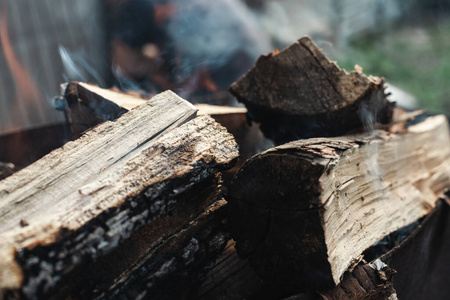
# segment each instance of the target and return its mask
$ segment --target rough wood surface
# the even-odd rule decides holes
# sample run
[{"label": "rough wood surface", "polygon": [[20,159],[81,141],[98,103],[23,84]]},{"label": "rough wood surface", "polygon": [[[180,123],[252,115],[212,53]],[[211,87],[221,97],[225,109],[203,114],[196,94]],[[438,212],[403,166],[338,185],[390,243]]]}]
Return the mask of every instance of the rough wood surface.
[{"label": "rough wood surface", "polygon": [[[73,81],[62,86],[62,97],[55,100],[55,106],[59,109],[64,110],[74,136],[77,137],[86,130],[95,126],[105,121],[110,121],[114,120],[126,112],[148,101],[145,97],[136,93],[126,92],[121,91],[115,88],[109,89],[104,89],[92,84]],[[241,107],[237,107],[221,106],[205,104],[196,104],[195,106],[198,110],[198,115],[203,115],[207,114],[218,118],[229,120],[235,116],[238,118],[244,117],[248,109]]]},{"label": "rough wood surface", "polygon": [[0,185],[0,239],[0,289],[20,289],[20,293],[27,297],[34,297],[49,290],[53,286],[74,267],[84,262],[94,260],[115,248],[120,241],[130,236],[133,230],[172,210],[178,196],[200,181],[233,164],[237,156],[237,146],[232,137],[225,129],[206,116],[195,118],[196,108],[170,91],[156,96],[146,103],[125,114],[114,122],[106,122],[85,133],[81,138],[54,151],[35,163],[2,181]]},{"label": "rough wood surface", "polygon": [[[356,300],[383,300],[387,299],[392,300],[397,300],[397,295],[393,284],[396,271],[391,268],[379,259],[378,259],[371,263],[361,262],[350,272],[345,273],[342,280],[338,286],[328,291],[321,294],[322,298],[325,300],[337,300],[341,299]],[[296,299],[294,296],[292,300]]]},{"label": "rough wood surface", "polygon": [[240,258],[238,256],[235,249],[235,241],[229,241],[225,249],[217,259],[214,265],[205,276],[205,279],[199,287],[197,291],[193,294],[192,299],[248,299],[252,299],[253,295],[262,287],[263,282],[249,265],[247,261]]},{"label": "rough wood surface", "polygon": [[[104,89],[91,84],[79,82],[70,82],[64,90],[64,98],[67,104],[59,105],[64,107],[73,135],[76,137],[86,130],[93,127],[102,122],[115,119],[125,112],[147,101],[146,99],[133,95],[110,89]],[[229,132],[234,136],[239,145],[240,158],[236,165],[232,169],[228,170],[224,173],[224,180],[229,183],[232,177],[242,165],[244,161],[255,154],[268,149],[272,146],[272,142],[264,137],[258,125],[254,124],[252,127],[247,119],[247,108],[239,107],[220,106],[201,103],[194,105],[198,110],[197,115],[211,115],[217,122],[226,127]]]},{"label": "rough wood surface", "polygon": [[363,251],[388,234],[415,221],[431,211],[437,198],[450,184],[450,141],[447,120],[444,116],[433,116],[407,128],[406,132],[399,134],[391,134],[385,131],[375,131],[369,134],[335,138],[317,138],[298,141],[279,146],[257,155],[245,163],[234,179],[230,189],[230,224],[239,255],[249,258],[251,264],[262,278],[287,289],[297,290],[302,288],[324,290],[338,284],[343,274],[351,265],[359,260]]},{"label": "rough wood surface", "polygon": [[[400,244],[396,244],[386,252],[379,255],[380,262],[375,259],[369,263],[362,261],[353,268],[345,273],[339,285],[320,294],[313,292],[274,297],[267,291],[274,291],[262,281],[249,265],[247,260],[239,258],[234,248],[235,242],[231,240],[210,271],[206,275],[205,280],[191,299],[274,299],[297,300],[350,299],[360,300],[373,299],[398,299],[392,294],[397,293],[399,299],[446,299],[450,289],[447,278],[450,258],[450,242],[446,237],[450,230],[450,202],[447,196],[439,200],[436,206]],[[279,290],[278,294],[284,292]],[[383,263],[388,263],[387,267]],[[427,274],[426,278],[422,274]]]},{"label": "rough wood surface", "polygon": [[224,247],[227,242],[229,235],[223,228],[225,204],[220,183],[220,176],[214,176],[201,182],[180,196],[177,204],[171,212],[138,229],[127,239],[122,242],[110,253],[89,264],[79,267],[50,293],[52,299],[66,299],[69,295],[71,299],[135,299],[140,298],[171,299],[183,299],[197,286],[217,255]]},{"label": "rough wood surface", "polygon": [[231,85],[230,91],[249,108],[249,115],[255,122],[260,122],[264,133],[279,144],[301,138],[306,138],[320,136],[333,136],[340,135],[348,131],[376,121],[383,123],[389,123],[392,116],[392,104],[387,101],[384,92],[383,80],[373,76],[368,77],[361,72],[353,71],[348,73],[340,68],[326,57],[309,38],[305,37],[279,53],[261,56],[251,70]]},{"label": "rough wood surface", "polygon": [[[396,292],[393,285],[396,272],[379,259],[369,263],[362,261],[351,270],[346,272],[338,286],[319,294],[311,291],[298,294],[297,293],[291,294],[281,289],[274,288],[267,282],[261,280],[249,265],[247,260],[240,259],[237,254],[234,247],[235,241],[230,241],[222,254],[217,259],[216,263],[207,274],[205,280],[190,299],[271,299],[298,300],[319,300],[323,299],[327,300],[342,299],[363,300],[367,299],[378,300],[387,299]],[[406,278],[408,274],[400,274]],[[392,296],[391,300],[397,299]]]},{"label": "rough wood surface", "polygon": [[129,110],[146,102],[149,99],[144,99],[121,92],[108,89],[104,89],[92,84],[80,82],[69,82],[63,89],[63,98],[65,101],[58,102],[57,107],[64,109],[68,121],[71,127],[72,134],[76,138],[85,131],[90,128],[105,121],[110,121],[114,120]]}]

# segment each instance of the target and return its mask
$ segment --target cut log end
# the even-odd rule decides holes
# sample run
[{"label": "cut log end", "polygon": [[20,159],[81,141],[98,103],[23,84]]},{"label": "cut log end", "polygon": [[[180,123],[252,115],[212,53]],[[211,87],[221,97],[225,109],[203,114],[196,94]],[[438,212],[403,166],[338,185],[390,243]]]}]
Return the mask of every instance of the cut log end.
[{"label": "cut log end", "polygon": [[230,92],[248,107],[250,119],[262,124],[261,128],[265,134],[279,144],[298,139],[322,136],[336,136],[341,135],[351,130],[378,122],[386,124],[391,121],[394,104],[388,101],[384,92],[384,80],[376,77],[368,76],[355,71],[348,73],[340,68],[326,57],[309,38],[303,38],[296,43],[275,55],[271,54],[261,57],[250,71],[231,85]]},{"label": "cut log end", "polygon": [[342,275],[352,264],[358,261],[363,251],[388,234],[415,221],[430,212],[437,198],[450,184],[450,141],[447,120],[442,116],[435,116],[411,126],[403,134],[390,134],[384,131],[377,131],[373,133],[339,138],[319,138],[295,141],[266,151],[248,160],[236,175],[230,188],[230,222],[238,253],[247,258],[262,278],[288,289],[311,289],[324,290],[339,283]]}]

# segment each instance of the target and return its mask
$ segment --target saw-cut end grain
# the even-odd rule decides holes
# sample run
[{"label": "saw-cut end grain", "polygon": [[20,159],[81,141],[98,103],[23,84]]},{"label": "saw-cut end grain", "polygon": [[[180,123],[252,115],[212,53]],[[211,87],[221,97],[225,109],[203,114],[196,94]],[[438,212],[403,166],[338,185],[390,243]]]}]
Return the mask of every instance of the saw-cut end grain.
[{"label": "saw-cut end grain", "polygon": [[387,100],[384,91],[384,80],[378,77],[368,76],[356,71],[347,72],[328,59],[313,42],[310,38],[305,37],[277,54],[270,54],[259,58],[252,69],[231,85],[230,92],[248,107],[250,118],[257,122],[261,123],[261,128],[265,134],[279,144],[302,138],[307,138],[321,136],[334,136],[341,135],[353,129],[377,122],[388,123],[392,120],[392,110],[394,105]]},{"label": "saw-cut end grain", "polygon": [[238,253],[249,258],[251,264],[262,278],[283,288],[295,290],[304,289],[325,290],[339,283],[342,275],[351,265],[359,261],[364,250],[390,233],[417,220],[430,212],[439,196],[450,184],[450,140],[447,120],[442,114],[424,120],[406,129],[405,133],[395,134],[377,130],[371,133],[335,138],[318,138],[296,141],[270,149],[248,160],[234,178],[230,190],[230,222]]}]

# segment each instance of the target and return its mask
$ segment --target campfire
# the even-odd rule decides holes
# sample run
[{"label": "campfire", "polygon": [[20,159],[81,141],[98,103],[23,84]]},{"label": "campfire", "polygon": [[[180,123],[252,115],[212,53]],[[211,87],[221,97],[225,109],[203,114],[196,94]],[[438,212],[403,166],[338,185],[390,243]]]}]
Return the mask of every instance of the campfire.
[{"label": "campfire", "polygon": [[[283,50],[271,52],[246,65],[251,52],[266,53],[266,44],[256,41],[248,53],[230,46],[227,53],[200,53],[183,45],[168,45],[170,38],[184,23],[170,23],[174,14],[199,9],[178,3],[152,5],[152,25],[161,35],[157,43],[126,39],[126,20],[114,30],[111,45],[117,87],[106,88],[80,79],[61,83],[61,94],[53,100],[53,107],[65,115],[57,137],[49,127],[0,135],[2,143],[12,145],[0,151],[0,299],[386,299],[439,298],[448,288],[446,276],[450,233],[448,188],[450,184],[450,133],[445,115],[432,115],[421,110],[407,111],[389,99],[384,78],[365,75],[360,65],[348,73],[329,59],[309,37],[304,37]],[[19,82],[17,96],[38,105],[35,83],[12,51],[4,14],[0,28],[0,38],[10,67]],[[204,55],[228,56],[226,61],[216,61],[214,65],[188,62],[186,58],[201,60]],[[221,78],[217,69],[226,68],[229,78]],[[71,55],[61,48],[62,57]],[[137,84],[136,90],[127,90],[131,85]],[[132,43],[140,44],[138,53]],[[216,18],[216,12],[206,17]],[[251,24],[243,30],[253,30]]]}]

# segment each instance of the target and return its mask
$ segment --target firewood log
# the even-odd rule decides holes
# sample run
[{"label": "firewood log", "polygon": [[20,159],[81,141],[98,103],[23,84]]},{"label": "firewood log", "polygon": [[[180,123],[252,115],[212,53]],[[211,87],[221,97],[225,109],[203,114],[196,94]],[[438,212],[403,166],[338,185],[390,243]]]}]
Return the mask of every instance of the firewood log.
[{"label": "firewood log", "polygon": [[[74,137],[77,137],[86,130],[95,126],[107,120],[113,120],[125,112],[147,101],[146,99],[111,89],[104,89],[92,84],[80,82],[69,82],[63,90],[63,98],[66,104],[58,106],[63,106]],[[257,125],[250,126],[246,114],[248,109],[241,107],[220,106],[205,104],[196,104],[195,106],[198,110],[198,115],[210,115],[220,124],[226,127],[229,132],[234,136],[239,145],[240,157],[234,168],[227,170],[224,174],[224,181],[229,182],[238,169],[241,167],[245,160],[257,153],[266,150],[272,146],[272,142],[265,138]]]},{"label": "firewood log", "polygon": [[146,102],[148,99],[139,98],[134,95],[130,95],[126,93],[101,88],[95,85],[81,82],[71,82],[63,86],[62,90],[63,94],[61,99],[56,99],[59,101],[57,107],[65,112],[66,116],[71,127],[72,134],[75,138],[90,128],[105,121],[110,121],[114,120],[129,110]]},{"label": "firewood log", "polygon": [[229,219],[238,254],[249,259],[251,265],[264,280],[287,290],[311,289],[320,291],[329,289],[339,283],[345,271],[360,260],[363,251],[388,234],[421,218],[432,210],[438,197],[450,184],[450,141],[447,120],[444,116],[438,115],[426,119],[408,127],[405,132],[396,134],[379,130],[369,133],[344,137],[299,140],[270,149],[248,160],[234,178],[230,189],[229,204],[230,208]]},{"label": "firewood log", "polygon": [[154,96],[150,101],[124,114],[115,121],[102,123],[79,138],[52,152],[35,163],[0,182],[0,294],[7,298],[35,298],[44,297],[77,268],[93,262],[114,250],[137,229],[171,212],[183,195],[200,183],[222,170],[232,166],[238,157],[237,146],[232,136],[209,116],[196,117],[196,108],[170,91]]},{"label": "firewood log", "polygon": [[220,175],[206,179],[181,195],[177,204],[171,212],[140,228],[110,253],[103,256],[87,266],[79,267],[50,293],[52,299],[120,299],[135,299],[141,297],[164,299],[183,299],[193,291],[213,264],[214,260],[225,246],[230,234],[223,228],[226,206],[221,185]]},{"label": "firewood log", "polygon": [[[397,299],[393,294],[397,293],[398,299],[445,299],[450,291],[447,278],[448,268],[450,260],[450,240],[445,238],[450,233],[450,202],[447,195],[437,202],[436,207],[411,231],[401,228],[392,235],[406,235],[405,240],[398,240],[384,253],[378,253],[378,257],[369,262],[362,261],[358,264],[345,272],[339,285],[331,289],[319,293],[313,292],[291,293],[286,296],[281,295],[287,291],[273,288],[270,282],[262,281],[248,264],[248,260],[239,258],[235,250],[235,242],[230,240],[225,250],[217,259],[216,263],[206,275],[206,279],[191,298],[196,299],[259,299],[312,300],[352,299],[359,300]],[[391,239],[392,234],[385,238]],[[378,243],[370,248],[377,247]],[[366,254],[364,260],[368,258]]]},{"label": "firewood log", "polygon": [[350,130],[377,122],[384,123],[389,123],[391,119],[393,104],[388,101],[384,92],[384,79],[365,75],[361,72],[353,71],[348,73],[340,68],[326,57],[309,38],[305,37],[279,53],[261,56],[251,70],[231,85],[230,90],[249,110],[249,116],[255,121],[261,123],[261,128],[265,135],[280,144],[301,138],[339,136]]},{"label": "firewood log", "polygon": [[[105,89],[89,83],[79,82],[75,81],[62,85],[62,96],[56,99],[56,107],[64,111],[71,128],[72,133],[75,138],[79,136],[85,131],[105,121],[111,121],[117,118],[126,112],[148,101],[145,97],[140,96],[136,93],[125,92],[115,89]],[[233,107],[202,104],[197,104],[198,115],[207,114],[213,116],[213,118],[221,120],[224,124],[220,123],[230,129],[242,128],[241,119],[245,119],[247,109],[240,107]]]}]

